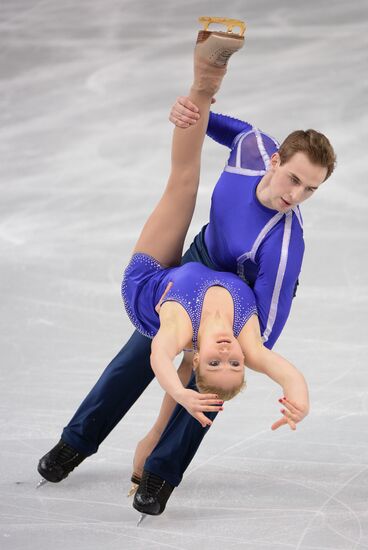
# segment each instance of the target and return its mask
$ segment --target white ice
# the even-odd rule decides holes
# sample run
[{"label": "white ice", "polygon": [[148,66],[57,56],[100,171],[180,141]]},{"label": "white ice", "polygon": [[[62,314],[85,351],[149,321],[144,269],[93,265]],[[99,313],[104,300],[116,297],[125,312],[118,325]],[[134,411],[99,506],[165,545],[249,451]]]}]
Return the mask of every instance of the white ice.
[{"label": "white ice", "polygon": [[[125,0],[2,0],[0,7],[0,149],[1,159],[0,278],[1,322],[0,549],[9,550],[179,549],[316,550],[355,550],[368,548],[367,342],[365,335],[367,312],[367,224],[366,158],[368,127],[367,1],[236,1],[136,2]],[[246,47],[232,61],[215,109],[248,120],[282,140],[292,129],[314,127],[328,134],[338,153],[337,172],[304,207],[306,251],[301,283],[291,316],[276,349],[302,369],[311,385],[311,413],[294,434],[286,429],[272,433],[269,428],[278,415],[278,387],[260,375],[248,374],[248,391],[228,405],[205,440],[162,516],[148,519],[137,529],[138,516],[126,497],[135,445],[155,417],[163,392],[155,382],[95,454],[62,483],[36,489],[38,459],[58,441],[61,430],[107,364],[132,332],[120,298],[120,278],[141,225],[159,196],[168,173],[171,130],[167,113],[176,96],[186,92],[191,73],[191,51],[198,26],[196,17],[208,14],[244,18],[248,25]],[[201,185],[195,217],[187,243],[207,220],[211,190],[225,162],[227,151],[208,140],[205,145]]]}]

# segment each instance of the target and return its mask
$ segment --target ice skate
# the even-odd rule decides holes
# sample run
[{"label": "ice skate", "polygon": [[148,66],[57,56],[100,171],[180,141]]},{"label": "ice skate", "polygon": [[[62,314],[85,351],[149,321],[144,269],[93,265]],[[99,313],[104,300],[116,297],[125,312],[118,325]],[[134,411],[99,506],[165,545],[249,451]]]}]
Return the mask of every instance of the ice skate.
[{"label": "ice skate", "polygon": [[[197,40],[196,51],[196,55],[208,61],[209,63],[218,67],[226,67],[228,61],[231,55],[243,47],[244,41],[244,37],[245,25],[243,21],[233,19],[203,16],[198,19],[204,26],[204,30],[199,31]],[[223,24],[227,26],[226,32],[220,31],[208,31],[208,26],[213,23]],[[233,33],[233,27],[239,27],[239,33]]]},{"label": "ice skate", "polygon": [[228,61],[232,54],[242,48],[244,41],[244,35],[231,32],[211,31],[206,30],[209,24],[213,22],[233,22],[231,26],[235,26],[235,22],[243,26],[242,31],[244,32],[244,23],[233,20],[222,18],[216,18],[205,17],[198,19],[205,24],[205,30],[199,31],[194,52],[194,78],[193,89],[199,92],[207,93],[214,96],[220,87],[222,80],[226,73]]},{"label": "ice skate", "polygon": [[142,514],[153,515],[160,515],[165,510],[166,504],[174,488],[175,487],[160,477],[145,470],[144,470],[141,482],[135,495],[133,503],[133,507]]},{"label": "ice skate", "polygon": [[[59,482],[67,477],[86,457],[62,440],[60,440],[56,446],[52,448],[49,452],[40,459],[38,466],[38,471],[44,480],[55,483]],[[40,483],[37,487],[41,486],[41,481]]]}]

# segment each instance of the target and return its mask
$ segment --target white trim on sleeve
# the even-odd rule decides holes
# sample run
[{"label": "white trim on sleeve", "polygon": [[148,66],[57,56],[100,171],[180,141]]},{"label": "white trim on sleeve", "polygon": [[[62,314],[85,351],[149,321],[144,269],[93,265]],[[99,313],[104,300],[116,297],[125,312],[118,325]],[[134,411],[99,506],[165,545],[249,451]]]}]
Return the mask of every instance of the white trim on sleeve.
[{"label": "white trim on sleeve", "polygon": [[233,173],[238,174],[250,176],[260,176],[265,174],[267,172],[264,170],[255,170],[238,167],[234,167],[229,165],[224,166],[224,171]]},{"label": "white trim on sleeve", "polygon": [[259,151],[265,166],[266,171],[269,167],[270,159],[269,155],[268,155],[263,142],[262,136],[259,130],[255,129],[254,131]]},{"label": "white trim on sleeve", "polygon": [[260,245],[263,240],[267,234],[279,221],[284,215],[282,212],[279,212],[273,216],[262,229],[258,235],[254,242],[251,250],[242,254],[242,255],[237,258],[237,272],[240,277],[244,277],[244,269],[243,262],[249,259],[253,262],[255,262],[255,256]]}]

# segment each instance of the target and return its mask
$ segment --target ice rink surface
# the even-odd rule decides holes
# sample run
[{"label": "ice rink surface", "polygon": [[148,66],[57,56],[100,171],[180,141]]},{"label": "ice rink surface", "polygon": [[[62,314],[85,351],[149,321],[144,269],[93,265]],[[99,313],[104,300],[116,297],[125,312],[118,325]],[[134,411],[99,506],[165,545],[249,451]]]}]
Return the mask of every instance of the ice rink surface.
[{"label": "ice rink surface", "polygon": [[[0,277],[1,324],[0,549],[5,550],[94,550],[149,549],[346,550],[368,549],[367,341],[364,329],[367,317],[367,231],[366,150],[368,142],[368,6],[366,1],[228,1],[151,2],[79,0],[2,0],[0,7],[0,112],[1,162]],[[301,282],[289,321],[275,348],[304,372],[311,387],[311,413],[294,434],[286,428],[271,433],[270,426],[279,415],[279,388],[263,376],[249,373],[247,391],[228,405],[210,431],[162,516],[148,519],[137,529],[137,515],[126,496],[135,446],[155,417],[163,393],[155,381],[96,453],[62,483],[38,488],[37,460],[57,442],[62,428],[132,330],[120,298],[121,273],[140,229],[163,188],[169,167],[171,127],[166,117],[175,97],[186,92],[191,78],[191,54],[200,15],[224,15],[246,19],[248,27],[245,49],[234,57],[214,110],[248,120],[281,140],[293,129],[314,127],[326,133],[336,148],[339,163],[335,174],[303,208],[306,250]],[[226,150],[207,139],[204,150],[201,189],[188,243],[208,218],[211,191],[228,155]]]}]

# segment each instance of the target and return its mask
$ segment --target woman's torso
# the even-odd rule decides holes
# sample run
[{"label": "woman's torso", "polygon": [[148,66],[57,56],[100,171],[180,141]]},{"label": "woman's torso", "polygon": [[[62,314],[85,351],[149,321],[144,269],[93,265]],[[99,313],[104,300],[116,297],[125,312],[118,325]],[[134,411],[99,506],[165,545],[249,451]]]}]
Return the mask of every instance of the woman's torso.
[{"label": "woman's torso", "polygon": [[180,304],[184,309],[189,317],[193,328],[193,346],[196,346],[203,305],[207,290],[212,287],[217,286],[224,287],[230,294],[234,303],[233,333],[237,336],[250,316],[256,312],[255,299],[252,290],[234,274],[214,271],[197,262],[191,262],[179,267],[171,268],[164,268],[154,259],[142,254],[135,254],[125,273],[122,290],[125,304],[129,317],[137,329],[142,333],[152,338],[157,332],[160,325],[159,316],[155,308],[160,301],[169,283],[173,282],[162,303],[173,301]]}]

